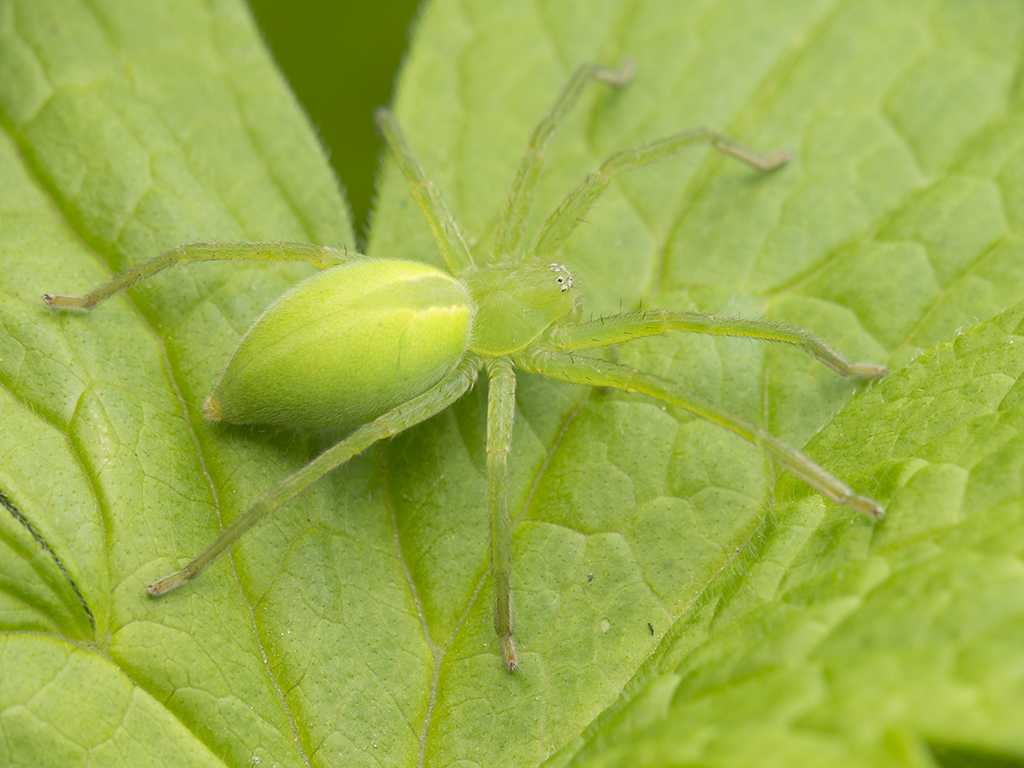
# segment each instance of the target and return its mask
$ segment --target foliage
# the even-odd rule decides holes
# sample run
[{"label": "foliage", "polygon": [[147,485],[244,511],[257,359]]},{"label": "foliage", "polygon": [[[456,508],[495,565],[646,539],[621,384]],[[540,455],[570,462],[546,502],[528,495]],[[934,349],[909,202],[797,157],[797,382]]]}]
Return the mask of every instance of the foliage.
[{"label": "foliage", "polygon": [[[351,245],[346,209],[315,140],[238,2],[0,0],[0,293],[0,640],[0,763],[15,765],[797,765],[1024,765],[1024,514],[1023,301],[1024,87],[1020,69],[1024,6],[1008,0],[977,8],[963,0],[753,2],[436,2],[426,9],[400,83],[396,107],[413,144],[470,234],[485,246],[528,131],[578,61],[636,59],[637,80],[621,93],[596,88],[552,143],[533,223],[608,152],[701,122],[759,148],[791,147],[797,161],[766,179],[702,150],[618,181],[565,251],[595,314],[641,303],[774,317],[807,326],[856,356],[891,363],[892,377],[860,392],[794,351],[690,336],[639,342],[621,354],[772,430],[889,507],[879,526],[832,507],[733,437],[636,397],[530,381],[521,389],[514,452],[515,582],[523,672],[503,671],[490,622],[481,393],[339,471],[248,536],[202,579],[156,603],[142,587],[193,554],[257,495],[323,447],[322,438],[205,425],[199,406],[249,322],[307,268],[201,265],[152,281],[87,316],[54,316],[38,300],[43,290],[79,290],[168,246],[192,239],[286,239]],[[369,255],[438,259],[396,169],[387,167],[369,240]]]}]

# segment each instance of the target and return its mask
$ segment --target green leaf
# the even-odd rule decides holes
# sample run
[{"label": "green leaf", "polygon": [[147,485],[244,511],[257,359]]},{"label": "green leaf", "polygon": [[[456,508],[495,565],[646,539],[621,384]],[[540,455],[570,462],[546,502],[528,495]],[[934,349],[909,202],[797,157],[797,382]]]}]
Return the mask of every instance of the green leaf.
[{"label": "green leaf", "polygon": [[[5,2],[0,10],[0,217],[0,424],[0,489],[7,509],[0,518],[0,765],[149,764],[296,764],[311,748],[277,645],[293,627],[267,619],[260,605],[268,578],[286,566],[287,557],[275,550],[273,525],[234,562],[226,561],[205,589],[161,604],[144,598],[144,581],[201,546],[263,487],[307,459],[310,447],[257,435],[213,431],[203,425],[198,406],[246,326],[271,299],[308,270],[217,267],[179,271],[114,301],[90,316],[61,316],[44,310],[42,291],[85,289],[125,266],[186,240],[291,238],[330,243],[351,241],[346,210],[311,131],[264,52],[247,13],[239,3]],[[304,500],[307,519],[330,519],[336,503],[326,488]]]},{"label": "green leaf", "polygon": [[[484,399],[479,391],[442,416],[351,463],[251,533],[199,581],[157,602],[146,599],[142,586],[194,554],[257,495],[313,455],[321,439],[206,426],[198,407],[250,320],[308,269],[203,265],[160,277],[84,317],[49,314],[37,298],[45,290],[84,290],[118,269],[187,239],[287,239],[351,243],[346,211],[316,143],[236,2],[0,0],[0,372],[0,764],[27,765],[851,765],[1024,765],[1024,484],[1024,266],[1024,117],[1020,66],[1024,8],[1015,2],[848,2],[434,3],[426,8],[400,82],[397,109],[415,149],[473,239],[486,244],[527,134],[575,64],[635,58],[638,77],[621,93],[595,86],[550,145],[532,226],[607,153],[696,124],[715,125],[756,148],[790,147],[796,162],[766,179],[704,150],[617,180],[564,252],[595,314],[641,303],[782,318],[809,327],[857,357],[891,363],[894,375],[867,389],[837,379],[793,350],[689,336],[649,340],[622,348],[621,359],[684,382],[696,393],[769,428],[889,507],[877,526],[828,504],[734,437],[638,398],[522,378],[514,452],[515,592],[523,672],[504,673],[491,627],[483,469]],[[385,168],[369,254],[439,260],[429,234],[394,167]]]}]

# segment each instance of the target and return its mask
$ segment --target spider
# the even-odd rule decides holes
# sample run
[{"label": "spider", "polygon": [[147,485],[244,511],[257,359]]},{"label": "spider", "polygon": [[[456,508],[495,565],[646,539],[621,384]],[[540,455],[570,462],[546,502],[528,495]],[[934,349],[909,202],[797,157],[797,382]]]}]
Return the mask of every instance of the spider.
[{"label": "spider", "polygon": [[448,270],[397,259],[369,259],[346,249],[299,243],[192,243],[178,247],[117,276],[84,296],[43,295],[53,308],[86,310],[144,279],[179,263],[218,260],[303,261],[322,269],[277,300],[249,329],[202,409],[210,421],[338,430],[346,436],[263,495],[184,568],[147,586],[149,594],[158,597],[191,581],[255,524],[316,481],[377,442],[408,429],[445,410],[472,389],[481,370],[488,378],[486,454],[491,573],[494,584],[494,623],[505,668],[514,672],[519,664],[513,626],[508,472],[518,370],[558,380],[643,394],[707,420],[764,449],[823,496],[876,519],[884,513],[878,502],[857,493],[810,458],[758,427],[693,398],[672,381],[610,360],[578,353],[677,331],[748,338],[797,346],[840,375],[868,381],[886,375],[883,365],[851,362],[810,332],[778,323],[663,309],[624,312],[586,321],[571,269],[552,258],[617,174],[667,158],[690,146],[704,144],[761,172],[771,172],[789,161],[784,152],[758,156],[711,129],[689,130],[612,155],[571,192],[549,216],[533,242],[526,240],[525,223],[549,138],[591,81],[622,87],[633,77],[629,65],[620,70],[587,63],[576,70],[533,132],[510,189],[492,251],[474,254],[438,191],[414,157],[392,113],[382,109],[376,115],[378,125],[428,224]]}]

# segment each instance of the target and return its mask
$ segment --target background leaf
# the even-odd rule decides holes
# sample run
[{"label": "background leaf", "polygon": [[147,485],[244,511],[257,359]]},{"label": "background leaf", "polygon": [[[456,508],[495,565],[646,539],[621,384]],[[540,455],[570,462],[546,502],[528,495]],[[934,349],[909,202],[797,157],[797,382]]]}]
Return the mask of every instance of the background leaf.
[{"label": "background leaf", "polygon": [[[1022,143],[1020,48],[1024,11],[1016,2],[857,2],[432,3],[425,11],[400,83],[396,107],[415,148],[473,238],[485,246],[528,131],[578,62],[637,60],[637,80],[621,93],[595,87],[552,144],[533,223],[607,153],[697,123],[714,125],[757,147],[789,146],[797,161],[767,179],[703,151],[618,180],[565,251],[596,314],[635,304],[693,307],[798,321],[858,356],[891,363],[894,376],[861,392],[792,351],[684,336],[634,344],[620,355],[772,429],[889,506],[887,521],[875,526],[829,505],[734,438],[641,399],[523,379],[515,441],[516,593],[523,674],[502,671],[491,629],[483,489],[483,393],[351,464],[255,531],[198,583],[155,603],[141,587],[198,549],[260,492],[319,447],[305,437],[205,426],[197,407],[249,320],[305,270],[201,266],[153,281],[86,317],[50,315],[37,300],[42,290],[78,290],[165,247],[190,239],[285,238],[350,243],[345,210],[310,133],[256,41],[249,19],[235,2],[156,4],[0,1],[1,80],[0,291],[0,489],[7,512],[0,520],[0,762],[16,764],[175,764],[390,765],[942,764],[1024,764],[1020,715],[1024,701],[1020,355]],[[428,233],[394,168],[387,167],[370,236],[369,254],[438,260]]]},{"label": "background leaf", "polygon": [[352,211],[353,227],[360,238],[365,238],[383,142],[376,132],[372,117],[373,110],[390,102],[393,81],[409,41],[409,27],[417,9],[418,0],[389,0],[385,3],[339,2],[324,0],[282,3],[278,0],[247,0],[272,55],[304,108],[326,150],[332,167],[344,186],[344,193]]}]

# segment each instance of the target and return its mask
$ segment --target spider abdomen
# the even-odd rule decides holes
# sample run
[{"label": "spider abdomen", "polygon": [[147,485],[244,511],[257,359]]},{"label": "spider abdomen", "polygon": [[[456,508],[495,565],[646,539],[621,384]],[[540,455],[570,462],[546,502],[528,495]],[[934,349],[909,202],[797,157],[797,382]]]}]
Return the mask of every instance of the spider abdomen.
[{"label": "spider abdomen", "polygon": [[452,369],[465,354],[472,329],[475,307],[464,285],[438,268],[415,262],[388,259],[359,261],[322,272],[297,285],[271,306],[248,331],[204,407],[207,418],[240,424],[270,424],[306,429],[347,429],[365,422],[427,390]]}]

